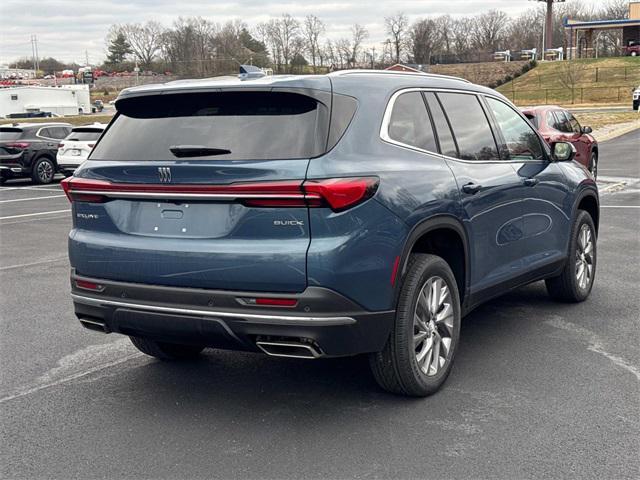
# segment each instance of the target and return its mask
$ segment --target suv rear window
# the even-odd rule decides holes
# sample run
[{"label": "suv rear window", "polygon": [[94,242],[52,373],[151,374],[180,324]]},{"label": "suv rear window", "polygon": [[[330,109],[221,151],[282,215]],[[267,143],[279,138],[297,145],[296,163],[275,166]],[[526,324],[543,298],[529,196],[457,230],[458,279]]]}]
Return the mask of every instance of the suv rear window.
[{"label": "suv rear window", "polygon": [[[248,160],[309,158],[322,154],[326,148],[328,132],[328,110],[323,104],[308,96],[286,92],[217,92],[176,94],[139,97],[117,101],[119,113],[91,155],[92,160],[130,160],[141,161],[170,160],[189,158],[200,159]],[[184,152],[176,155],[176,151]]]},{"label": "suv rear window", "polygon": [[0,141],[15,140],[21,138],[23,131],[22,129],[14,128],[0,128]]},{"label": "suv rear window", "polygon": [[103,131],[102,129],[89,129],[85,128],[83,129],[75,129],[67,136],[65,140],[78,141],[91,141],[96,140],[99,138]]}]

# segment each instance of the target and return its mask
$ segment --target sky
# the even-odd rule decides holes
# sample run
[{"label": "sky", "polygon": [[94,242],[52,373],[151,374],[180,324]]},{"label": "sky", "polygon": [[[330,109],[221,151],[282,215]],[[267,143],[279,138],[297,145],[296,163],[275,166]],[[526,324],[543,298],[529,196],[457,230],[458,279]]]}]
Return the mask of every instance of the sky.
[{"label": "sky", "polygon": [[[185,2],[169,0],[0,0],[0,65],[9,63],[20,57],[31,57],[31,35],[37,35],[40,58],[52,56],[62,61],[84,63],[87,55],[90,63],[102,63],[106,53],[105,39],[110,25],[121,23],[136,23],[154,20],[168,26],[179,16],[201,16],[217,23],[239,18],[251,26],[284,12],[300,18],[312,12],[327,24],[327,38],[349,37],[350,25],[357,23],[365,26],[369,33],[366,45],[380,44],[385,38],[384,17],[403,11],[411,19],[448,14],[455,16],[471,15],[496,8],[515,15],[535,5],[533,0],[347,0],[263,0],[192,0]],[[567,0],[595,5],[607,0]]]}]

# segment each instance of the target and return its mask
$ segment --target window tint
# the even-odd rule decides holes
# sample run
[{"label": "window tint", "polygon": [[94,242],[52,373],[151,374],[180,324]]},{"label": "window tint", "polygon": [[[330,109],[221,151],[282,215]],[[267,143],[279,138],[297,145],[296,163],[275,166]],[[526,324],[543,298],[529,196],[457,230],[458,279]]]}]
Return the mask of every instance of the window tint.
[{"label": "window tint", "polygon": [[52,127],[48,129],[49,135],[47,135],[51,138],[56,139],[63,139],[68,135],[70,130],[68,128],[62,127]]},{"label": "window tint", "polygon": [[552,113],[555,118],[554,128],[559,131],[567,133],[572,133],[572,128],[570,124],[568,119],[563,111],[556,111]]},{"label": "window tint", "polygon": [[436,152],[437,148],[431,123],[422,96],[421,92],[408,92],[400,95],[395,101],[389,124],[388,133],[390,138],[401,143],[417,147],[426,150]]},{"label": "window tint", "polygon": [[529,121],[534,127],[538,129],[539,127],[538,119],[536,115],[534,114],[527,113],[525,115]]},{"label": "window tint", "polygon": [[571,130],[575,133],[581,133],[581,127],[578,121],[571,113],[567,112],[565,112],[566,117],[567,116],[570,127],[571,125]]},{"label": "window tint", "polygon": [[74,129],[66,138],[66,140],[77,141],[90,141],[97,140],[101,135],[103,130],[99,129]]},{"label": "window tint", "polygon": [[438,95],[450,121],[457,143],[459,151],[458,158],[466,160],[484,160],[499,159],[496,144],[489,123],[478,99],[475,95],[450,93],[442,93]]},{"label": "window tint", "polygon": [[4,141],[5,140],[15,140],[21,138],[23,131],[23,130],[15,128],[0,128],[0,140]]},{"label": "window tint", "polygon": [[37,132],[37,136],[42,137],[49,138],[53,138],[52,136],[51,129],[49,128],[42,128]]},{"label": "window tint", "polygon": [[440,153],[451,157],[458,158],[458,153],[457,148],[450,128],[446,117],[443,112],[440,104],[434,93],[428,91],[425,95],[435,126],[440,147]]},{"label": "window tint", "polygon": [[506,148],[510,159],[544,159],[542,147],[539,139],[530,124],[505,103],[491,98],[487,98],[487,102],[494,115],[506,144]]},{"label": "window tint", "polygon": [[[120,100],[117,105],[119,114],[92,153],[91,159],[151,161],[176,159],[176,147],[182,147],[185,151],[179,158],[234,160],[251,160],[309,158],[324,153],[328,136],[328,120],[326,107],[312,98],[299,94],[279,92],[234,92],[216,93],[212,92],[163,95],[161,100],[157,95]],[[185,147],[204,147],[218,152],[202,155],[194,148],[192,153]]]}]

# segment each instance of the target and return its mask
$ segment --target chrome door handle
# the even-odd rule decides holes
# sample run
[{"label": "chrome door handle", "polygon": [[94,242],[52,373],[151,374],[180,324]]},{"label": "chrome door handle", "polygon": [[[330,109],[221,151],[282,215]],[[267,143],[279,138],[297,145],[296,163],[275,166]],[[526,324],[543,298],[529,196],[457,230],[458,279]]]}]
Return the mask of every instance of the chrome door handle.
[{"label": "chrome door handle", "polygon": [[538,184],[539,182],[539,180],[535,178],[526,178],[523,183],[524,183],[525,186],[529,186],[532,187]]},{"label": "chrome door handle", "polygon": [[463,192],[465,193],[474,195],[480,191],[482,187],[482,185],[476,184],[471,182],[466,184],[462,187]]}]

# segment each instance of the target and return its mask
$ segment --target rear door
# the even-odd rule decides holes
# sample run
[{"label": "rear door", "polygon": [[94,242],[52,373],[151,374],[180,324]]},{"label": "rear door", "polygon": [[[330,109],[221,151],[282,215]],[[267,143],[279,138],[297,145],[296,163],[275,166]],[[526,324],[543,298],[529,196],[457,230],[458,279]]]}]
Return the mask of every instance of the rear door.
[{"label": "rear door", "polygon": [[93,277],[152,284],[217,289],[281,292],[300,292],[306,287],[306,254],[310,239],[306,202],[300,186],[304,180],[309,159],[323,153],[327,143],[329,104],[307,94],[278,91],[211,92],[156,95],[120,100],[117,105],[119,113],[70,183],[75,227],[70,236],[70,259],[79,274]]},{"label": "rear door", "polygon": [[474,94],[441,92],[426,94],[437,131],[441,151],[447,158],[447,162],[454,174],[459,188],[470,240],[471,260],[471,289],[474,293],[505,281],[520,273],[521,264],[523,228],[522,203],[518,194],[519,180],[515,171],[509,163],[502,160],[488,119],[479,98]]}]

